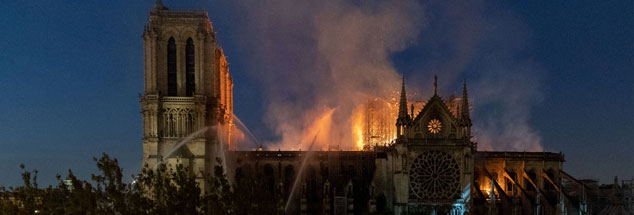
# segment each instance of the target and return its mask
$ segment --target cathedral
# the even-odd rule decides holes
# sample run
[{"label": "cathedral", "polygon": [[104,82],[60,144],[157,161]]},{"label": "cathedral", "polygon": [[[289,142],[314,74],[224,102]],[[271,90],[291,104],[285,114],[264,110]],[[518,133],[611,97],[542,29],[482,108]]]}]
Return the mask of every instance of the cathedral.
[{"label": "cathedral", "polygon": [[229,140],[233,126],[233,80],[230,76],[227,59],[218,43],[211,21],[205,11],[178,11],[169,9],[159,1],[150,12],[148,22],[142,34],[144,45],[144,92],[140,97],[143,121],[143,163],[152,166],[162,162],[185,164],[190,168],[204,191],[203,175],[212,173],[216,157],[222,157],[225,163],[233,164],[225,171],[231,182],[249,177],[263,180],[269,195],[288,214],[508,214],[566,214],[565,197],[562,193],[562,179],[571,177],[563,171],[564,156],[560,153],[542,152],[479,151],[471,135],[472,123],[470,115],[467,85],[463,84],[462,97],[450,104],[439,95],[434,86],[434,95],[426,101],[420,111],[408,110],[405,81],[403,80],[397,116],[392,123],[395,138],[390,144],[373,146],[359,151],[237,151]]},{"label": "cathedral", "polygon": [[[166,159],[171,163],[180,162],[186,163],[196,172],[205,172],[213,167],[208,158],[222,150],[217,135],[218,127],[226,128],[226,133],[231,132],[233,111],[233,81],[229,74],[228,64],[222,48],[218,44],[214,30],[206,12],[202,11],[171,11],[158,0],[155,6],[150,12],[149,20],[142,34],[144,42],[144,94],[140,95],[141,111],[143,118],[143,163],[152,166],[157,164],[160,155],[166,157],[177,154]],[[198,175],[198,180],[203,185],[202,175]]]}]

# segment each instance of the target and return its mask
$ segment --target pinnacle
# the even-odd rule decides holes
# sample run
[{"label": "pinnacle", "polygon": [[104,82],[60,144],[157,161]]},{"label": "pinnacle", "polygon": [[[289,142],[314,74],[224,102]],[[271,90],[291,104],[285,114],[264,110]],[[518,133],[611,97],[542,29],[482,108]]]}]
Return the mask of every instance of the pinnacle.
[{"label": "pinnacle", "polygon": [[399,119],[408,117],[407,110],[407,102],[405,86],[405,80],[403,76],[402,81],[402,87],[400,99],[399,104],[399,112],[398,117]]}]

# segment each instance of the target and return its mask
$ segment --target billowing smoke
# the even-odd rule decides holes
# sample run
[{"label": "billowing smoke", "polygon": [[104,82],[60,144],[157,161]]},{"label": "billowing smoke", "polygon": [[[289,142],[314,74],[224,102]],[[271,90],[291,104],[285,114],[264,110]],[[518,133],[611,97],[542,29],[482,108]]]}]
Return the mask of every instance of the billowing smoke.
[{"label": "billowing smoke", "polygon": [[474,107],[476,110],[475,118],[474,135],[480,144],[479,150],[500,150],[543,151],[540,135],[530,126],[530,110],[533,104],[539,103],[540,96],[540,84],[537,77],[537,73],[533,71],[541,71],[536,65],[530,62],[516,62],[512,65],[495,65],[490,67],[490,71],[484,73],[482,78],[473,85],[473,89],[477,91],[476,95],[477,102]]},{"label": "billowing smoke", "polygon": [[399,86],[399,75],[391,64],[390,55],[407,47],[416,39],[422,28],[422,9],[416,1],[402,0],[391,2],[374,2],[354,3],[347,1],[303,1],[281,0],[279,1],[255,1],[242,4],[249,17],[249,33],[256,34],[255,40],[248,42],[248,47],[254,47],[259,65],[257,69],[251,69],[256,77],[263,82],[264,92],[267,101],[265,121],[281,139],[268,144],[269,149],[306,149],[315,134],[319,133],[316,145],[320,148],[358,149],[353,145],[350,118],[355,107],[373,97],[389,97]]},{"label": "billowing smoke", "polygon": [[525,30],[510,14],[489,14],[483,1],[440,1],[423,3],[411,0],[384,1],[308,0],[304,1],[278,0],[274,1],[237,1],[237,12],[246,16],[237,31],[243,49],[248,49],[250,65],[258,65],[248,69],[253,77],[262,83],[266,111],[263,119],[280,139],[265,144],[270,149],[306,149],[317,133],[317,148],[357,149],[352,141],[351,118],[354,108],[376,97],[390,99],[399,90],[400,76],[393,64],[393,55],[412,47],[428,51],[417,55],[418,62],[404,67],[412,72],[408,76],[408,90],[421,92],[416,98],[427,99],[430,94],[433,74],[439,74],[441,96],[448,96],[448,92],[459,92],[462,79],[467,78],[470,88],[470,98],[473,106],[474,134],[482,150],[541,150],[540,137],[529,125],[531,107],[540,99],[539,66],[530,59],[519,55],[524,46]]},{"label": "billowing smoke", "polygon": [[[541,77],[544,72],[540,66],[526,50],[530,43],[530,32],[517,17],[503,9],[506,6],[482,1],[444,1],[425,4],[429,22],[420,40],[421,46],[428,50],[433,50],[435,53],[425,53],[420,58],[423,63],[415,67],[425,72],[416,74],[413,80],[424,83],[430,83],[429,78],[435,73],[439,73],[441,95],[453,92],[459,96],[461,79],[466,79],[469,86],[469,94],[472,107],[473,134],[481,150],[543,151],[540,135],[530,126],[531,110],[541,99]],[[422,86],[425,92],[431,92],[431,86]]]}]

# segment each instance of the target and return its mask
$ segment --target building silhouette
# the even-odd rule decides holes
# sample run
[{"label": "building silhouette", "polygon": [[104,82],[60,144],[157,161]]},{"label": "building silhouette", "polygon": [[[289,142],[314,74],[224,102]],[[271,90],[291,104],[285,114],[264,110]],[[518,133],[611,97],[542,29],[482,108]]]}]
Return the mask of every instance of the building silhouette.
[{"label": "building silhouette", "polygon": [[[462,97],[443,100],[437,89],[437,78],[434,79],[434,95],[419,105],[419,112],[408,108],[405,80],[403,80],[397,114],[390,125],[379,124],[393,128],[367,132],[382,132],[381,141],[390,136],[396,137],[389,144],[368,146],[363,151],[237,151],[230,138],[233,127],[233,81],[229,73],[227,59],[218,43],[213,27],[205,11],[177,11],[168,9],[159,0],[150,12],[148,23],[143,31],[144,49],[144,93],[140,97],[143,120],[143,163],[151,167],[160,162],[185,165],[195,174],[200,185],[205,189],[203,175],[212,173],[218,156],[226,164],[233,164],[225,171],[231,181],[259,180],[267,192],[269,202],[252,204],[275,204],[282,214],[366,214],[379,213],[402,214],[500,214],[514,215],[525,214],[537,215],[560,214],[587,214],[585,195],[567,191],[562,184],[563,179],[570,182],[569,187],[587,186],[563,171],[564,155],[560,153],[545,152],[479,151],[471,135],[472,125],[467,85],[463,84]],[[627,206],[633,201],[629,191]],[[369,108],[382,109],[370,105]]]}]

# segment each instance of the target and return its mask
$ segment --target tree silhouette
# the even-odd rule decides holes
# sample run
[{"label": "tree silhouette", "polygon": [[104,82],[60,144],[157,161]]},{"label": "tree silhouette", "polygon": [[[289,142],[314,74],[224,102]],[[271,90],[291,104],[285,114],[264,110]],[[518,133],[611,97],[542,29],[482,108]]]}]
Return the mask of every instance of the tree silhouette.
[{"label": "tree silhouette", "polygon": [[232,185],[227,178],[221,160],[217,158],[217,165],[213,167],[213,174],[203,176],[207,186],[204,193],[196,181],[196,174],[182,164],[173,166],[161,163],[155,168],[151,168],[146,165],[139,174],[132,176],[135,180],[129,184],[122,181],[122,170],[119,166],[117,159],[113,159],[104,153],[100,159],[94,158],[100,174],[91,174],[91,181],[79,180],[70,169],[67,175],[63,180],[61,175],[57,175],[58,185],[45,188],[38,188],[36,170],[28,171],[21,165],[24,185],[16,187],[0,187],[0,214],[64,214],[75,215],[86,214],[90,215],[113,214],[117,215],[156,214],[161,215],[184,214],[280,214],[276,206],[277,200],[271,197],[262,180],[255,178],[243,178]]}]

